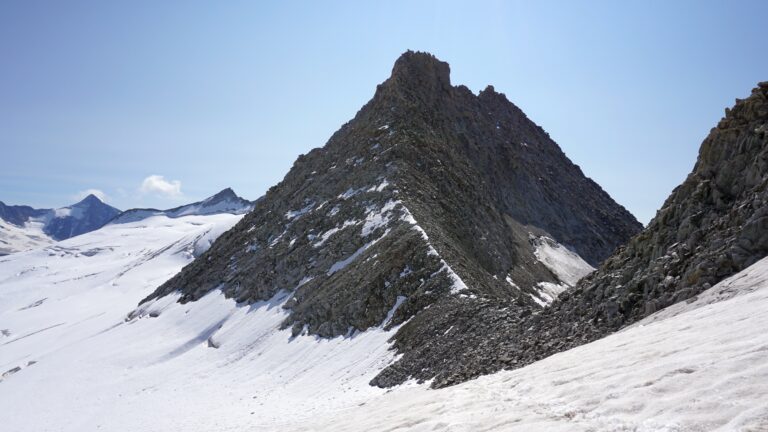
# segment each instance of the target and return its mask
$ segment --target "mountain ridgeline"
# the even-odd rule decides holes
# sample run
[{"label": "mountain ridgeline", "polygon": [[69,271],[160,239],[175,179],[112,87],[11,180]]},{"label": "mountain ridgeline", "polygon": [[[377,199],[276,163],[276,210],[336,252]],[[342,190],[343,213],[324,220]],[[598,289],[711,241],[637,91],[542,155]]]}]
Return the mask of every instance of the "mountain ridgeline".
[{"label": "mountain ridgeline", "polygon": [[[661,309],[681,301],[694,301],[698,294],[726,278],[745,269],[768,255],[768,82],[760,82],[746,99],[737,99],[735,105],[726,111],[725,116],[703,141],[695,166],[684,182],[673,191],[647,227],[602,264],[598,270],[582,280],[573,291],[563,296],[535,322],[535,328],[523,349],[527,358],[536,359],[587,341],[593,340],[633,323]],[[533,343],[534,337],[546,342]]]},{"label": "mountain ridgeline", "polygon": [[33,249],[99,229],[108,224],[115,224],[135,222],[154,216],[161,216],[175,218],[192,215],[206,215],[227,213],[232,214],[245,214],[253,208],[254,203],[240,197],[229,187],[204,200],[166,210],[148,209],[130,209],[123,212],[106,204],[93,194],[73,205],[56,209],[36,209],[29,206],[19,205],[9,206],[0,201],[0,255],[3,255]]},{"label": "mountain ridgeline", "polygon": [[[392,340],[400,353],[419,352],[430,367],[407,361],[394,363],[373,382],[377,385],[393,385],[410,377],[432,378],[445,366],[445,358],[428,348],[439,334],[445,349],[459,351],[477,313],[489,308],[504,309],[518,318],[539,310],[574,281],[573,275],[565,275],[542,258],[543,251],[556,251],[558,257],[566,257],[581,276],[592,269],[643,227],[564,155],[555,142],[502,94],[489,87],[475,96],[467,87],[450,85],[449,65],[426,53],[406,52],[396,61],[390,78],[377,87],[374,97],[322,147],[299,157],[283,180],[271,189],[235,227],[221,236],[207,252],[144,300],[180,291],[180,302],[195,301],[215,289],[240,302],[255,302],[285,295],[289,315],[282,325],[295,335],[312,334],[324,337],[349,336],[373,327],[389,328],[402,324]],[[422,375],[416,367],[430,371]]]},{"label": "mountain ridgeline", "polygon": [[201,201],[165,210],[161,210],[150,208],[140,208],[127,210],[109,222],[112,223],[127,223],[134,222],[154,216],[165,216],[171,218],[176,218],[191,215],[204,215],[224,213],[235,214],[245,214],[253,208],[254,203],[239,196],[230,188],[226,188],[216,194]]},{"label": "mountain ridgeline", "polygon": [[[579,281],[575,288],[564,293],[546,309],[522,315],[501,305],[493,305],[476,311],[472,322],[457,329],[463,340],[459,343],[438,334],[407,346],[396,345],[405,354],[394,366],[383,371],[375,382],[384,385],[395,385],[410,377],[433,379],[432,387],[443,387],[502,369],[518,368],[554,354],[601,338],[675,303],[696,300],[698,294],[768,255],[768,82],[763,82],[745,99],[739,99],[702,143],[695,166],[684,182],[676,188],[647,227],[603,262],[599,269]],[[727,298],[728,292],[720,292],[718,298]]]}]

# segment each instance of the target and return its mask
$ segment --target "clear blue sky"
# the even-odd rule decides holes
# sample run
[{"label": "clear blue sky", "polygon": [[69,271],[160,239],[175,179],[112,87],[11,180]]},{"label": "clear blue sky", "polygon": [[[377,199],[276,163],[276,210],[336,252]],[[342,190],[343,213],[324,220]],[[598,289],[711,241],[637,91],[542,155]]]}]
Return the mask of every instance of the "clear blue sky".
[{"label": "clear blue sky", "polygon": [[246,198],[255,199],[282,178],[298,155],[321,145],[373,95],[376,85],[388,77],[393,61],[406,49],[429,51],[451,64],[453,84],[465,84],[476,92],[491,83],[550,133],[570,158],[645,223],[692,168],[700,142],[737,97],[746,97],[757,82],[768,79],[768,1],[561,1],[497,2],[403,1],[225,2],[163,1],[93,2],[20,0],[0,2],[0,201],[48,208],[69,204],[80,192],[95,188],[106,193],[108,202],[122,209],[138,206],[169,207],[206,197],[229,185]]}]

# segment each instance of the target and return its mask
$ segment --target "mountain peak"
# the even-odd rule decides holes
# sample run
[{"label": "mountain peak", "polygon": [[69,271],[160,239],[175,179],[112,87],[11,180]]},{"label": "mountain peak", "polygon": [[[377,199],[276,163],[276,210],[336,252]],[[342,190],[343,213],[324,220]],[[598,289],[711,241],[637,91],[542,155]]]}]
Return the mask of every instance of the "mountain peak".
[{"label": "mountain peak", "polygon": [[221,203],[230,203],[234,205],[238,208],[243,207],[250,207],[251,203],[237,195],[232,188],[228,187],[215,194],[203,200],[201,203],[204,206],[210,206],[215,205]]},{"label": "mountain peak", "polygon": [[487,85],[485,89],[481,90],[478,95],[478,97],[483,98],[501,98],[505,100],[507,100],[505,95],[504,94],[497,91],[493,85]]},{"label": "mountain peak", "polygon": [[96,204],[105,204],[103,200],[93,194],[89,194],[83,199],[77,203],[72,206],[75,206],[83,204],[87,205]]},{"label": "mountain peak", "polygon": [[402,54],[396,61],[393,67],[390,83],[400,86],[412,87],[416,86],[428,90],[450,89],[451,85],[450,78],[450,68],[448,63],[441,61],[430,53],[414,51],[409,50]]},{"label": "mountain peak", "polygon": [[209,200],[225,198],[239,198],[232,188],[228,187],[208,198]]},{"label": "mountain peak", "polygon": [[46,224],[44,228],[44,232],[55,240],[62,240],[101,228],[109,221],[120,213],[119,210],[105,203],[99,198],[92,194],[90,194],[82,200],[70,206],[52,210],[53,216]]},{"label": "mountain peak", "polygon": [[[542,308],[574,279],[553,273],[544,257],[555,254],[582,270],[589,267],[585,262],[596,264],[641,228],[634,218],[577,168],[543,131],[510,104],[488,104],[464,87],[451,87],[449,66],[431,54],[408,51],[395,62],[390,79],[378,87],[374,98],[330,138],[325,147],[301,156],[283,180],[271,188],[255,208],[201,257],[155,290],[145,301],[176,292],[181,302],[196,301],[212,290],[219,290],[239,303],[272,299],[280,290],[291,290],[283,308],[291,311],[281,324],[295,336],[310,334],[330,338],[378,327],[403,326],[396,337],[396,346],[431,351],[434,329],[446,336],[459,321],[468,325],[485,302],[504,305],[514,316],[526,309]],[[424,362],[406,370],[394,367],[375,381],[375,385],[395,385],[410,378],[434,379],[440,360],[423,355]]]}]

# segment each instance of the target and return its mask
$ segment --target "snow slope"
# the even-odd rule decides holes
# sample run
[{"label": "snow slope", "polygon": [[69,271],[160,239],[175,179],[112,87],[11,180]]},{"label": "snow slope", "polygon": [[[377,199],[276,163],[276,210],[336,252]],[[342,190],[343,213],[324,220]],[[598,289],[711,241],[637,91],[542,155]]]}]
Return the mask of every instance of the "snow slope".
[{"label": "snow slope", "polygon": [[4,220],[0,219],[0,255],[6,255],[20,251],[33,249],[45,246],[54,242],[54,240],[47,236],[42,230],[42,223],[29,222],[22,227],[9,223]]},{"label": "snow slope", "polygon": [[583,277],[595,270],[590,264],[585,261],[576,253],[570,250],[549,237],[542,236],[532,240],[535,246],[534,252],[535,256],[563,282],[569,286],[573,286]]},{"label": "snow slope", "polygon": [[502,372],[438,391],[414,383],[386,391],[368,385],[369,380],[394,359],[388,340],[394,332],[379,328],[335,339],[291,335],[278,327],[287,314],[281,306],[290,294],[290,287],[266,302],[240,306],[215,291],[196,302],[180,305],[173,294],[136,308],[137,302],[207,246],[214,237],[241,218],[226,214],[213,216],[153,217],[139,222],[111,225],[40,250],[0,257],[0,423],[2,431],[428,431],[589,431],[768,431],[768,259],[719,284],[690,303],[673,306],[622,332],[514,371]]},{"label": "snow slope", "polygon": [[768,261],[768,257],[744,271],[722,282],[701,295],[697,301],[677,305],[612,336],[548,358],[524,368],[502,372],[442,390],[431,390],[421,387],[393,392],[363,406],[328,414],[310,424],[286,426],[281,430],[385,431],[665,431],[768,431]]},{"label": "snow slope", "polygon": [[214,235],[233,225],[241,216],[227,214],[210,216],[154,217],[139,222],[111,225],[40,250],[0,257],[0,429],[11,431],[108,431],[227,430],[305,417],[362,403],[383,391],[366,383],[393,358],[387,339],[393,334],[379,329],[330,340],[307,336],[291,337],[290,330],[278,329],[287,312],[281,306],[291,293],[284,290],[269,301],[248,306],[238,305],[215,291],[199,301],[182,306],[173,294],[136,309],[138,302],[209,244]]}]

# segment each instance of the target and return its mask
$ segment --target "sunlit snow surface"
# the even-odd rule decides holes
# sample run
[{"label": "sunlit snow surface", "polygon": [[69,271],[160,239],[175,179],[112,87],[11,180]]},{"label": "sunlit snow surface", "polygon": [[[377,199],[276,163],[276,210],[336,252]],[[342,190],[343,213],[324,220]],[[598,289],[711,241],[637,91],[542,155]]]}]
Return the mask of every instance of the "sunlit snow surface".
[{"label": "sunlit snow surface", "polygon": [[0,219],[0,256],[19,251],[42,247],[54,242],[55,241],[42,232],[42,223],[33,221],[28,223],[24,227],[20,227]]},{"label": "sunlit snow surface", "polygon": [[483,377],[457,386],[435,391],[422,388],[413,388],[396,391],[356,408],[329,414],[294,430],[375,431],[638,431],[768,431],[768,262],[768,257],[701,295],[697,301],[677,305],[630,328],[601,340],[551,357],[524,368]]},{"label": "sunlit snow surface", "polygon": [[387,340],[394,334],[377,328],[347,338],[321,339],[310,336],[290,337],[290,331],[277,329],[287,313],[280,307],[288,292],[281,292],[269,301],[248,306],[235,304],[215,291],[196,302],[180,305],[172,295],[144,305],[133,320],[124,320],[142,298],[187,263],[241,216],[219,215],[175,218],[155,217],[135,223],[109,226],[40,250],[0,257],[0,375],[0,431],[21,431],[467,431],[500,430],[537,431],[643,431],[768,430],[768,259],[704,293],[695,303],[676,305],[625,331],[515,371],[499,373],[439,391],[411,384],[388,391],[367,386],[368,381],[394,359]]},{"label": "sunlit snow surface", "polygon": [[222,215],[170,218],[160,216],[133,223],[112,225],[41,250],[0,257],[0,375],[0,431],[169,431],[210,431],[291,421],[359,404],[385,391],[367,385],[371,378],[394,358],[386,340],[393,334],[377,328],[351,337],[326,340],[307,335],[291,339],[290,331],[277,329],[287,313],[280,307],[288,295],[284,291],[269,301],[240,307],[216,291],[196,302],[181,306],[172,295],[143,306],[137,318],[124,320],[139,302],[191,260],[193,253],[200,253],[216,235],[234,224],[242,216]]}]

